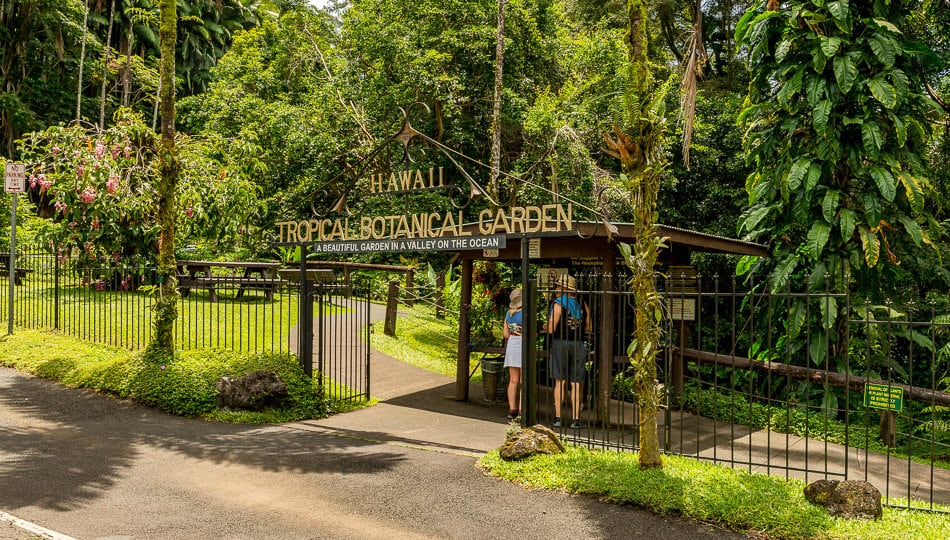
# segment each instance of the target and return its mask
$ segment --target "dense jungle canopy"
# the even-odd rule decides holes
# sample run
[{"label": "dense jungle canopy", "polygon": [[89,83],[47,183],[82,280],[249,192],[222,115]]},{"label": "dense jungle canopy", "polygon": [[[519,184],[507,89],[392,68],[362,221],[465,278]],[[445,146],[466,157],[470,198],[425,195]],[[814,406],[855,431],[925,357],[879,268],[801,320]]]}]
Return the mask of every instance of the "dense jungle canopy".
[{"label": "dense jungle canopy", "polygon": [[[648,57],[654,80],[666,83],[667,132],[660,145],[666,162],[659,194],[658,223],[762,242],[774,250],[770,261],[740,261],[739,271],[769,276],[774,289],[794,283],[822,288],[825,273],[858,275],[866,292],[932,299],[950,284],[944,261],[948,157],[946,93],[950,8],[945,1],[770,0],[766,2],[654,0],[648,3]],[[274,223],[330,210],[340,193],[342,173],[359,162],[399,126],[398,108],[425,102],[431,113],[412,116],[415,127],[462,155],[476,180],[487,185],[492,147],[498,0],[337,0],[320,9],[301,1],[178,0],[176,71],[178,149],[181,161],[178,189],[178,250],[276,258]],[[53,241],[85,257],[148,258],[158,239],[154,208],[158,117],[158,3],[151,0],[76,1],[5,0],[0,6],[3,47],[0,57],[0,156],[29,164],[31,221],[24,224],[26,237]],[[604,138],[625,123],[627,0],[505,0],[499,193],[507,201],[531,204],[560,197],[575,201],[588,214],[625,222],[633,216],[624,170]],[[436,192],[406,200],[383,197],[359,202],[363,211],[382,216],[450,204]],[[735,272],[735,260],[697,259],[710,272]],[[9,218],[9,196],[0,206]]]}]

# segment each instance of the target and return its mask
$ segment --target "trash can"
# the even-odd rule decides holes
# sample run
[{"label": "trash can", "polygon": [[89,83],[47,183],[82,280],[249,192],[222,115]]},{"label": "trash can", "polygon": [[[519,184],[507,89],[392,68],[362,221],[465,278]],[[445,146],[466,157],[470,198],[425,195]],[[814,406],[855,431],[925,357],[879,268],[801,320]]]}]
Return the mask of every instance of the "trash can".
[{"label": "trash can", "polygon": [[504,367],[504,358],[481,358],[482,381],[484,398],[485,402],[507,402],[507,389],[509,378],[507,371]]}]

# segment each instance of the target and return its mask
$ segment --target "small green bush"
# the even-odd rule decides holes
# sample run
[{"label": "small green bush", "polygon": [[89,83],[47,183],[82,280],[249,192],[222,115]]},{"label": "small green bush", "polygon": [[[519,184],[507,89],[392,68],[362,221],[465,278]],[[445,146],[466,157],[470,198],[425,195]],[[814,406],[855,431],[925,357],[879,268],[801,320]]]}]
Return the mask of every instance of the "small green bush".
[{"label": "small green bush", "polygon": [[[69,386],[86,388],[134,400],[172,414],[241,423],[271,423],[325,417],[329,409],[323,390],[315,386],[313,380],[305,375],[295,357],[286,353],[238,353],[210,350],[196,350],[177,352],[174,356],[164,351],[131,352],[116,348],[86,343],[67,336],[36,331],[19,331],[13,335],[0,340],[0,364],[64,383]],[[289,393],[287,405],[282,408],[263,412],[230,412],[217,410],[215,384],[220,377],[239,377],[258,370],[275,373],[287,384]]]}]

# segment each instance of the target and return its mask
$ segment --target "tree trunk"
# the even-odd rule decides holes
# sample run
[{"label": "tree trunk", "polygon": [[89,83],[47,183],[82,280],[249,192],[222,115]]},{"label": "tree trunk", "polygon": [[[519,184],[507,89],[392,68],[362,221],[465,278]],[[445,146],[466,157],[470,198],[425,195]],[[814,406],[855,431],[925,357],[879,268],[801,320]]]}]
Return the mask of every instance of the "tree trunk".
[{"label": "tree trunk", "polygon": [[655,118],[650,108],[653,83],[647,57],[648,46],[646,28],[648,17],[646,0],[629,0],[627,40],[630,81],[626,97],[627,129],[634,131],[627,136],[617,133],[617,143],[623,148],[621,165],[629,179],[634,218],[635,243],[632,250],[624,254],[633,273],[631,281],[637,304],[631,360],[635,368],[634,380],[640,417],[639,431],[640,437],[639,464],[642,469],[662,468],[657,421],[660,399],[656,360],[660,347],[661,304],[655,288],[655,267],[658,256],[658,242],[655,224],[656,205],[662,168],[662,153],[658,151],[661,142],[662,118]]},{"label": "tree trunk", "polygon": [[491,170],[490,191],[493,198],[498,201],[501,153],[501,124],[504,50],[504,24],[505,0],[498,0],[498,11],[494,91],[492,127]]},{"label": "tree trunk", "polygon": [[111,57],[111,37],[114,18],[115,0],[112,0],[110,6],[109,23],[104,48],[105,53],[102,71],[102,80],[100,96],[100,111],[99,126],[100,130],[104,129],[105,114],[106,92],[109,76],[109,64]]},{"label": "tree trunk", "polygon": [[175,196],[179,165],[179,161],[175,144],[175,61],[177,10],[175,0],[160,0],[160,76],[161,140],[158,155],[161,176],[157,191],[157,217],[160,228],[158,267],[159,293],[155,308],[155,331],[150,348],[174,352],[174,322],[177,317],[177,281],[176,262],[174,250],[175,240]]}]

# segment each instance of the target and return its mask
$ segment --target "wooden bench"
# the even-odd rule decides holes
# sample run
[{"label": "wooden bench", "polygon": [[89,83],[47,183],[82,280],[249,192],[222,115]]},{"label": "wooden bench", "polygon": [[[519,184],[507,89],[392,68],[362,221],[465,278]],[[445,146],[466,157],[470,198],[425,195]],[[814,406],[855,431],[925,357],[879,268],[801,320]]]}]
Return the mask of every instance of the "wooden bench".
[{"label": "wooden bench", "polygon": [[[34,269],[28,268],[14,267],[14,285],[22,285],[23,279],[29,274],[34,272]],[[0,277],[9,277],[9,267],[4,265],[0,266]]]},{"label": "wooden bench", "polygon": [[217,287],[237,288],[236,298],[241,298],[247,290],[263,290],[268,301],[273,299],[273,293],[277,288],[286,286],[290,283],[286,280],[275,278],[265,278],[234,276],[190,276],[186,274],[178,275],[178,286],[183,297],[187,297],[192,288],[203,288],[208,290],[212,302],[218,302]]},{"label": "wooden bench", "polygon": [[[267,300],[273,300],[273,290],[286,283],[274,277],[281,263],[262,261],[208,261],[178,260],[177,265],[178,269],[179,289],[183,297],[187,297],[190,292],[191,288],[206,288],[209,292],[211,302],[218,302],[216,287],[220,285],[237,285],[237,298],[242,297],[245,291],[251,289],[264,290]],[[218,268],[233,275],[216,275],[212,273],[212,268]],[[261,277],[253,277],[254,273]]]}]

